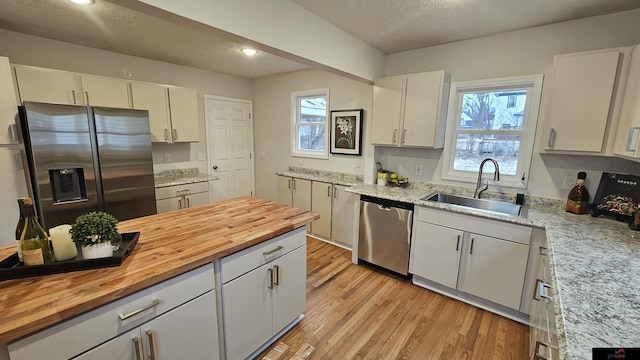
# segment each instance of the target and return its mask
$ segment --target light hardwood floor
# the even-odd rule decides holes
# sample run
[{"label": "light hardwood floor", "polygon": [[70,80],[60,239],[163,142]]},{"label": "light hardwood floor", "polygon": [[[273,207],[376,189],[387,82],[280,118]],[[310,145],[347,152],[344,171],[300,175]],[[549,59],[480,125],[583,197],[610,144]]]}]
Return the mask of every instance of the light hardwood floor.
[{"label": "light hardwood floor", "polygon": [[[305,341],[316,348],[311,359],[491,359],[527,360],[529,331],[527,326],[395,278],[363,266],[351,264],[351,252],[313,238],[307,237],[307,309],[305,318],[275,343],[272,347],[280,341],[290,346],[292,355]],[[261,359],[270,349],[256,358]]]}]

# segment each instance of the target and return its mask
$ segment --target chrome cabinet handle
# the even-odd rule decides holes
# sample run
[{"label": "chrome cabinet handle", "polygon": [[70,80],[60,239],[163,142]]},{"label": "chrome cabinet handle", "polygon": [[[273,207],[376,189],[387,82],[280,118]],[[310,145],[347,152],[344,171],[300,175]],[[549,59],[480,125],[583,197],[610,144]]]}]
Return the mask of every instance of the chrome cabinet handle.
[{"label": "chrome cabinet handle", "polygon": [[73,104],[77,104],[77,102],[75,90],[71,90],[73,102]]},{"label": "chrome cabinet handle", "polygon": [[397,143],[397,131],[399,130],[395,129],[394,129],[392,137],[392,143],[395,144]]},{"label": "chrome cabinet handle", "polygon": [[168,133],[168,129],[164,129],[164,137],[165,141],[168,141],[169,140]]},{"label": "chrome cabinet handle", "polygon": [[279,270],[279,266],[278,265],[274,265],[275,277],[274,285],[278,286],[279,284],[280,286],[280,278],[279,274],[280,274]]},{"label": "chrome cabinet handle", "polygon": [[141,340],[136,337],[132,339],[134,345],[136,360],[144,360],[144,355],[142,352],[142,346],[140,341]]},{"label": "chrome cabinet handle", "polygon": [[288,189],[292,189],[292,185],[291,182],[292,184],[292,179],[288,179]]},{"label": "chrome cabinet handle", "polygon": [[266,256],[270,255],[274,253],[283,249],[283,246],[279,245],[276,248],[269,251],[263,252],[263,255]]},{"label": "chrome cabinet handle", "polygon": [[546,256],[548,256],[547,250],[549,250],[545,247],[541,246],[539,248],[539,255]]},{"label": "chrome cabinet handle", "polygon": [[273,269],[269,268],[268,270],[270,279],[270,283],[269,284],[268,289],[273,289],[274,287],[274,278]]},{"label": "chrome cabinet handle", "polygon": [[557,133],[554,128],[551,128],[548,141],[548,148],[552,148],[551,149],[554,147]]},{"label": "chrome cabinet handle", "polygon": [[336,198],[338,197],[337,194],[338,196],[337,189],[338,188],[334,188],[334,192],[333,190],[334,194],[334,198],[338,199]]},{"label": "chrome cabinet handle", "polygon": [[472,238],[471,239],[470,250],[469,254],[471,255],[473,253],[473,249],[474,241],[476,239]]},{"label": "chrome cabinet handle", "polygon": [[178,140],[177,131],[176,129],[173,129],[173,140],[176,141]]},{"label": "chrome cabinet handle", "polygon": [[539,286],[539,294],[540,298],[551,300],[553,297],[546,294],[545,289],[550,289],[551,287],[551,285],[547,284],[542,281],[540,281]]},{"label": "chrome cabinet handle", "polygon": [[190,189],[189,188],[185,189],[176,191],[176,195],[185,195],[190,193]]},{"label": "chrome cabinet handle", "polygon": [[122,319],[122,321],[139,314],[145,311],[153,308],[159,305],[160,301],[156,299],[154,299],[151,304],[147,305],[143,307],[133,311],[127,314],[119,314],[118,316],[121,321]]},{"label": "chrome cabinet handle", "polygon": [[88,91],[84,91],[86,103],[86,105],[90,105],[89,98],[89,96]]},{"label": "chrome cabinet handle", "polygon": [[190,208],[190,199],[185,197],[186,201],[186,208]]},{"label": "chrome cabinet handle", "polygon": [[461,236],[459,235],[457,236],[456,251],[459,251],[459,246],[461,238]]},{"label": "chrome cabinet handle", "polygon": [[404,129],[403,130],[401,140],[401,144],[405,144],[406,140],[405,142],[406,138],[406,131],[408,130]]},{"label": "chrome cabinet handle", "polygon": [[153,333],[149,330],[148,331],[147,329],[146,334],[148,338],[149,346],[149,350],[150,360],[156,360],[155,346],[154,337]]},{"label": "chrome cabinet handle", "polygon": [[11,138],[11,142],[15,142],[14,143],[18,141],[16,126],[15,124],[10,124],[9,126],[9,130]]},{"label": "chrome cabinet handle", "polygon": [[296,190],[296,183],[295,179],[292,179],[293,185],[293,190]]},{"label": "chrome cabinet handle", "polygon": [[536,340],[536,343],[534,349],[534,360],[550,360],[550,359],[539,354],[539,350],[540,346],[543,346],[549,349],[549,344]]},{"label": "chrome cabinet handle", "polygon": [[632,146],[634,135],[637,130],[640,130],[640,127],[631,127],[629,130],[627,145],[626,146],[625,151],[630,152],[635,151],[635,150]]},{"label": "chrome cabinet handle", "polygon": [[179,204],[178,209],[182,209],[182,203],[181,199],[178,199],[178,206]]},{"label": "chrome cabinet handle", "polygon": [[331,188],[330,184],[327,188],[328,192],[327,190],[327,196],[330,197],[331,197]]}]

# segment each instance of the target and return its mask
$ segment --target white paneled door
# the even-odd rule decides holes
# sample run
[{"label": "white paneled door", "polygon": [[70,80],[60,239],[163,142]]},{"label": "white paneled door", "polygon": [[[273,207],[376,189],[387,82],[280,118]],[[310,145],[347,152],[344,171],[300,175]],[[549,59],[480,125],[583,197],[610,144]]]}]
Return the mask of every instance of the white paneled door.
[{"label": "white paneled door", "polygon": [[207,136],[209,167],[209,173],[218,177],[219,180],[210,182],[211,201],[217,201],[242,196],[253,195],[253,169],[252,148],[253,144],[252,125],[250,116],[251,102],[247,100],[233,99],[205,96],[205,103],[207,127]]}]

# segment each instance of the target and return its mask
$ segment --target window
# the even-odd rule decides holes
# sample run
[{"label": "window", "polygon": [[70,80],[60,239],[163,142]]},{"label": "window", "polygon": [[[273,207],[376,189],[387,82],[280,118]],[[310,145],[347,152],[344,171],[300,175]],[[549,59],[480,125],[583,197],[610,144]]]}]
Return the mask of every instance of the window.
[{"label": "window", "polygon": [[[516,186],[522,174],[528,172],[531,160],[542,85],[542,74],[508,78],[452,83],[447,123],[447,136],[445,142],[445,149],[443,165],[443,179],[476,182],[480,164],[484,158],[492,158],[498,162],[501,178],[500,184],[507,186]],[[493,173],[494,169],[491,162],[486,162],[484,173]]]},{"label": "window", "polygon": [[292,116],[293,120],[292,133],[292,156],[319,158],[328,159],[328,137],[327,133],[328,109],[328,101],[329,89],[320,89],[308,91],[292,93]]}]

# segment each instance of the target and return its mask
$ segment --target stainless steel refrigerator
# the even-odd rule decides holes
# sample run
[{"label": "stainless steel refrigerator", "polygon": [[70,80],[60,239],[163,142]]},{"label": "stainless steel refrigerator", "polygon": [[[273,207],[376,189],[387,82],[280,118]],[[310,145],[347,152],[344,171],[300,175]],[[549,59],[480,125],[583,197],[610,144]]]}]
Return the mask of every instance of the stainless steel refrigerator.
[{"label": "stainless steel refrigerator", "polygon": [[25,146],[24,157],[28,166],[24,167],[30,183],[40,223],[46,229],[65,223],[71,224],[77,216],[93,211],[101,210],[111,214],[121,221],[156,213],[156,208],[150,130],[147,110],[136,110],[26,102],[20,108],[20,136]]}]

